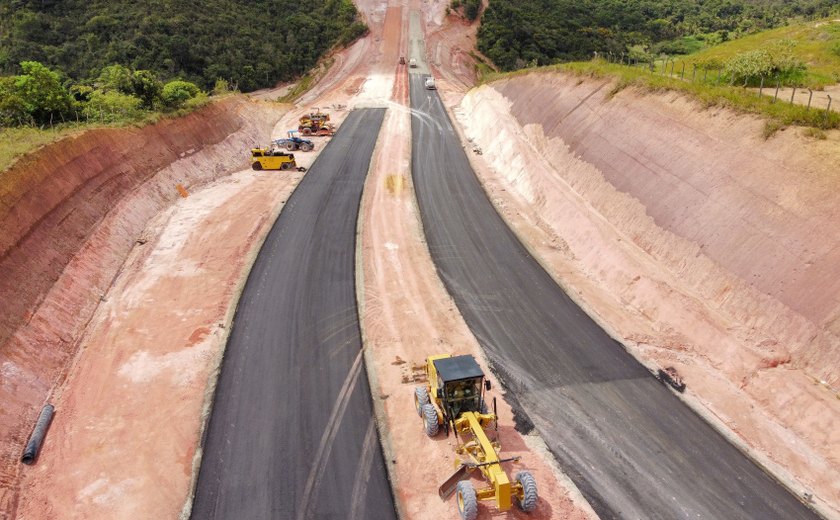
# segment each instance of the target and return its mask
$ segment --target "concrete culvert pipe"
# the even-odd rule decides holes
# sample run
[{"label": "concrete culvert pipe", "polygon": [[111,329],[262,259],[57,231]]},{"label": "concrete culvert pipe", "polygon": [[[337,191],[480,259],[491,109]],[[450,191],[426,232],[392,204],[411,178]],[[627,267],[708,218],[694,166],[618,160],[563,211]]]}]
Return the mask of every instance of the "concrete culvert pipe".
[{"label": "concrete culvert pipe", "polygon": [[43,408],[28,442],[23,453],[21,461],[25,464],[32,465],[36,460],[42,444],[54,414],[54,406],[50,404],[46,404]]}]

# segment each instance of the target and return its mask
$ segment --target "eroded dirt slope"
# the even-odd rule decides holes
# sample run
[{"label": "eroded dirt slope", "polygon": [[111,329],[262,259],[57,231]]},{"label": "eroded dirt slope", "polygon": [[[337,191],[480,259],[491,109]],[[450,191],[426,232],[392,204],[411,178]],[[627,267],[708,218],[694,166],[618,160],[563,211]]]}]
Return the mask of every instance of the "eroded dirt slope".
[{"label": "eroded dirt slope", "polygon": [[610,82],[540,72],[501,81],[469,92],[456,111],[476,151],[472,160],[499,210],[555,276],[596,317],[650,367],[675,365],[688,382],[688,398],[701,412],[734,432],[734,440],[748,448],[796,491],[835,515],[840,504],[840,432],[838,305],[838,194],[840,152],[836,132],[826,142],[806,139],[795,129],[784,130],[766,142],[761,136],[763,121],[721,110],[706,110],[674,94],[647,94],[626,90],[612,96]]},{"label": "eroded dirt slope", "polygon": [[45,399],[64,376],[89,320],[131,251],[150,219],[179,197],[176,184],[190,190],[244,165],[247,159],[242,152],[268,133],[285,108],[237,99],[215,103],[184,118],[168,120],[139,129],[103,129],[60,141],[17,163],[13,169],[3,173],[0,213],[0,367],[3,376],[0,386],[0,511],[10,516],[15,509],[20,450]]}]

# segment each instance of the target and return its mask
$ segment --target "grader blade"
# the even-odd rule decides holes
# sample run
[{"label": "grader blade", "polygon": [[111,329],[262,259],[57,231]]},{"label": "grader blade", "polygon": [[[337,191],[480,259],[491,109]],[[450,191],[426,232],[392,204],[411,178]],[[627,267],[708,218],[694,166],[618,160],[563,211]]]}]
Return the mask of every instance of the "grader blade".
[{"label": "grader blade", "polygon": [[442,500],[446,500],[455,492],[458,482],[465,479],[469,470],[468,466],[462,466],[439,487],[439,495]]}]

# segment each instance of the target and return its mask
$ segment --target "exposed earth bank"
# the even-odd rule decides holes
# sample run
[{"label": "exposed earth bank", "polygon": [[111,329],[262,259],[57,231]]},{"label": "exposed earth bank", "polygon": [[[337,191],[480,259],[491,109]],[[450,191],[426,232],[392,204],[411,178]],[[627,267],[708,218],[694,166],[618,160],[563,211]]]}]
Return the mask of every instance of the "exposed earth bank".
[{"label": "exposed earth bank", "polygon": [[472,89],[454,109],[474,152],[471,158],[494,203],[553,276],[597,319],[650,368],[675,366],[687,383],[686,399],[711,420],[732,430],[736,441],[782,478],[797,493],[832,517],[840,512],[840,298],[840,232],[837,223],[840,215],[839,134],[833,131],[825,141],[804,138],[799,130],[789,128],[766,140],[762,136],[763,120],[718,109],[705,109],[675,93],[651,94],[628,90],[615,92],[610,81],[537,71]]},{"label": "exposed earth bank", "polygon": [[149,238],[141,235],[151,219],[180,198],[178,184],[187,192],[247,165],[246,150],[261,138],[266,142],[274,125],[287,108],[233,98],[203,108],[185,118],[169,119],[142,128],[100,129],[60,141],[26,157],[2,174],[0,195],[0,393],[0,517],[14,517],[22,448],[42,405],[65,377],[89,321],[120,271],[133,246]]}]

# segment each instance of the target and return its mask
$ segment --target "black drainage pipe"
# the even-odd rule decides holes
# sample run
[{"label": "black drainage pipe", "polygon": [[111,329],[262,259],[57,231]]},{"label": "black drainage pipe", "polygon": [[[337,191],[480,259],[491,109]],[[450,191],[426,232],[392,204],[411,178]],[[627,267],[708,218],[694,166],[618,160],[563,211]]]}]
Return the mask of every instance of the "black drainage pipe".
[{"label": "black drainage pipe", "polygon": [[54,414],[54,406],[50,404],[46,404],[43,408],[33,431],[23,453],[21,461],[25,464],[30,465],[34,464]]}]

